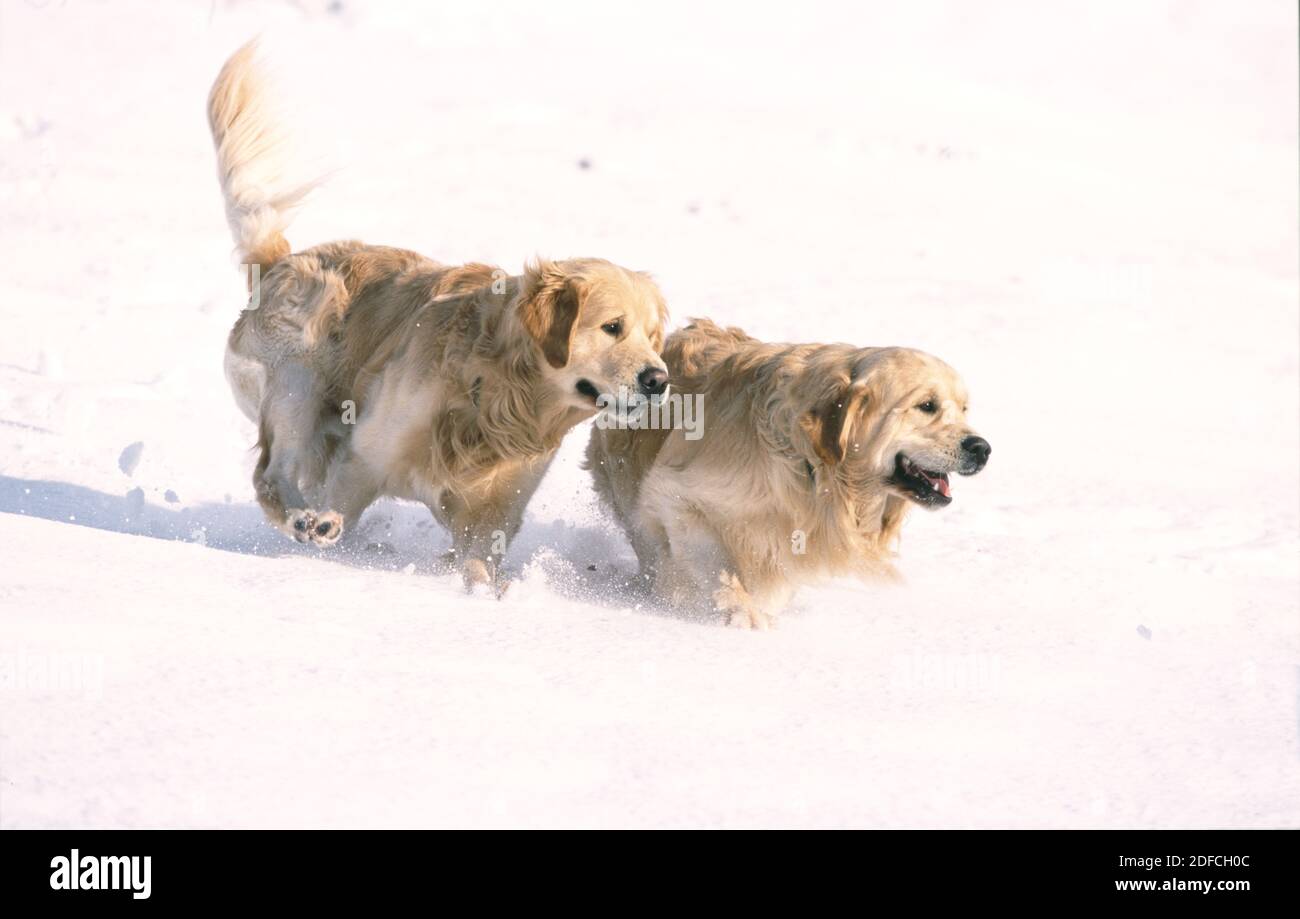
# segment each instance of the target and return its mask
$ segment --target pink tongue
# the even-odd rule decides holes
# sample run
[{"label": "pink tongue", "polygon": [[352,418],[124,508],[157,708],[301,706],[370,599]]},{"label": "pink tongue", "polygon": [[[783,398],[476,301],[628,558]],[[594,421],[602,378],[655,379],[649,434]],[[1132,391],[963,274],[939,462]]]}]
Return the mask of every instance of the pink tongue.
[{"label": "pink tongue", "polygon": [[938,491],[946,497],[950,497],[949,484],[945,479],[940,479],[935,482]]}]

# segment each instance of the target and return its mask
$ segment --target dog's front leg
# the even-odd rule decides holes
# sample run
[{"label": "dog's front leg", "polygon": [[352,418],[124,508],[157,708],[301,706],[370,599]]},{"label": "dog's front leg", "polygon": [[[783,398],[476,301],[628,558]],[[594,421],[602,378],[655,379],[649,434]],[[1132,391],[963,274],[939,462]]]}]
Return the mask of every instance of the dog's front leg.
[{"label": "dog's front leg", "polygon": [[453,559],[459,562],[459,569],[466,589],[471,590],[480,585],[492,586],[498,594],[504,593],[506,584],[499,581],[506,548],[517,529],[489,518],[469,521],[457,524],[453,530]]},{"label": "dog's front leg", "polygon": [[776,606],[768,601],[765,593],[754,595],[754,573],[746,569],[728,548],[723,539],[708,522],[707,515],[697,510],[677,514],[665,523],[674,577],[669,577],[670,587],[680,597],[683,587],[683,577],[710,598],[714,610],[721,613],[727,625],[742,628],[765,630],[774,627]]},{"label": "dog's front leg", "polygon": [[499,597],[509,586],[502,573],[505,556],[519,531],[527,504],[538,485],[549,463],[549,457],[545,460],[494,476],[491,486],[470,497],[451,499],[444,503],[446,518],[453,537],[453,552],[468,590],[482,584],[493,586]]},{"label": "dog's front leg", "polygon": [[325,531],[313,536],[313,541],[323,545],[334,545],[343,534],[345,527],[354,528],[361,515],[380,493],[382,484],[381,479],[350,444],[343,444],[331,463],[326,476],[324,505],[326,510],[316,514],[316,529]]},{"label": "dog's front leg", "polygon": [[715,607],[724,615],[729,626],[748,629],[767,630],[775,627],[777,620],[776,611],[784,604],[769,591],[748,586],[735,571],[721,570],[718,576],[718,585],[713,594]]}]

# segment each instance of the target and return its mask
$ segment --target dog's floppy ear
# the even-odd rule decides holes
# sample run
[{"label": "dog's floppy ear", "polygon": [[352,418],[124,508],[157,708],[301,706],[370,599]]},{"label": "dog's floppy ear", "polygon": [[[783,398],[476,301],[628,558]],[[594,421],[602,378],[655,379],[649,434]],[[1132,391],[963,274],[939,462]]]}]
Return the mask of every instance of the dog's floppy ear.
[{"label": "dog's floppy ear", "polygon": [[834,465],[843,460],[847,448],[852,419],[868,396],[865,383],[854,383],[846,377],[835,385],[834,390],[800,418],[800,425],[809,438],[814,452],[827,465]]},{"label": "dog's floppy ear", "polygon": [[540,259],[526,267],[519,306],[520,318],[525,329],[539,346],[548,364],[554,368],[561,368],[568,362],[572,338],[580,310],[581,298],[577,280],[569,275],[556,262]]}]

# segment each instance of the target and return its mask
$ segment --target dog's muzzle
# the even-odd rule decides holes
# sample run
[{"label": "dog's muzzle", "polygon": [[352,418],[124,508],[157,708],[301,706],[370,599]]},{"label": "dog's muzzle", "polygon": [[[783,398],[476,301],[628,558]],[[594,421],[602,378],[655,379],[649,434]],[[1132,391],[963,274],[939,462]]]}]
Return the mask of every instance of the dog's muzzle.
[{"label": "dog's muzzle", "polygon": [[962,460],[958,473],[964,475],[972,475],[977,473],[985,467],[991,453],[991,446],[988,441],[981,437],[973,435],[966,438],[961,442]]},{"label": "dog's muzzle", "polygon": [[667,388],[669,379],[667,371],[656,367],[646,367],[637,375],[637,384],[642,395],[653,396],[662,394]]},{"label": "dog's muzzle", "polygon": [[952,501],[947,472],[926,470],[901,452],[896,455],[894,472],[889,481],[894,487],[904,492],[910,499],[924,507],[935,508],[947,506]]}]

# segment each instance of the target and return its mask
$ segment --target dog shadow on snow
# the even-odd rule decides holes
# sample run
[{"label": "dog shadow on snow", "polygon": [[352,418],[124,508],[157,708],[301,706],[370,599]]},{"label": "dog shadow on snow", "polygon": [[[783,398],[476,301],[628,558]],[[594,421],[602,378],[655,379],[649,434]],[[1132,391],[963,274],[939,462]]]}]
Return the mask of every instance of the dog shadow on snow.
[{"label": "dog shadow on snow", "polygon": [[[304,557],[366,570],[457,578],[440,559],[451,546],[450,536],[422,506],[384,499],[367,510],[355,530],[329,550],[297,543],[272,527],[256,504],[227,502],[183,506],[169,493],[150,498],[137,486],[121,496],[65,482],[24,479],[0,475],[0,512],[124,534],[200,545],[209,549],[270,558]],[[635,574],[636,565],[626,541],[610,526],[573,524],[561,521],[545,524],[527,519],[506,556],[506,570],[511,580],[542,578],[548,588],[566,599],[692,621],[699,617],[662,607],[654,602]]]}]

